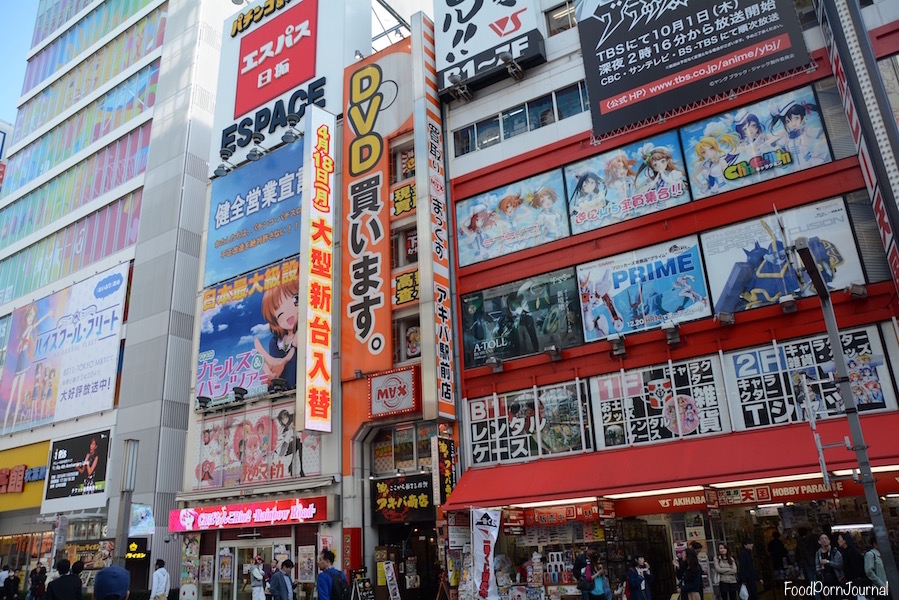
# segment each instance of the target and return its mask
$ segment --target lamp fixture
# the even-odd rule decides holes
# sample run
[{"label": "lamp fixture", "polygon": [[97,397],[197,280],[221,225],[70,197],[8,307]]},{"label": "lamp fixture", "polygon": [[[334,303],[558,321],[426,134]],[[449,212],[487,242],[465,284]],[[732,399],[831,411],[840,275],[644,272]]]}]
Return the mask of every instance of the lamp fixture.
[{"label": "lamp fixture", "polygon": [[852,283],[845,289],[846,293],[849,293],[854,300],[863,299],[868,297],[867,287],[863,284]]},{"label": "lamp fixture", "polygon": [[292,143],[303,137],[303,132],[297,130],[295,127],[299,123],[300,119],[299,115],[291,113],[286,116],[286,120],[288,125],[288,129],[282,136],[282,141],[285,143]]},{"label": "lamp fixture", "polygon": [[366,376],[365,375],[361,369],[356,369],[354,374],[356,379],[362,379]]},{"label": "lamp fixture", "polygon": [[778,301],[784,314],[788,314],[796,312],[798,309],[795,296],[792,294],[786,294],[779,297]]},{"label": "lamp fixture", "polygon": [[464,83],[461,76],[457,73],[452,73],[447,76],[447,79],[452,86],[449,93],[457,100],[467,102],[473,99],[473,95],[467,84]]},{"label": "lamp fixture", "polygon": [[236,5],[242,5],[244,2],[244,0],[232,0],[232,3]]},{"label": "lamp fixture", "polygon": [[260,145],[265,141],[265,136],[260,132],[253,132],[252,139],[254,145],[247,155],[247,159],[251,161],[257,161],[266,154],[267,150],[264,146]]},{"label": "lamp fixture", "polygon": [[236,401],[243,401],[248,393],[248,390],[240,386],[236,386],[232,388]]},{"label": "lamp fixture", "polygon": [[562,357],[561,349],[557,345],[553,344],[548,346],[543,349],[543,353],[550,357],[553,362],[561,359]]},{"label": "lamp fixture", "polygon": [[661,329],[665,332],[668,345],[671,346],[675,346],[680,345],[679,324],[670,319],[665,321],[661,325]]},{"label": "lamp fixture", "polygon": [[205,410],[208,408],[212,398],[205,396],[197,396],[196,398],[198,406],[200,410]]},{"label": "lamp fixture", "polygon": [[486,359],[485,364],[491,366],[494,373],[498,373],[503,371],[503,361],[495,356],[492,356]]},{"label": "lamp fixture", "polygon": [[735,321],[734,313],[724,312],[719,312],[715,315],[717,319],[721,325],[728,326],[734,325]]},{"label": "lamp fixture", "polygon": [[279,392],[283,392],[287,390],[287,383],[286,379],[280,377],[276,377],[271,379],[269,383],[268,390],[275,393]]},{"label": "lamp fixture", "polygon": [[356,49],[354,53],[354,58],[357,60],[361,60],[365,57],[364,56],[360,50]]},{"label": "lamp fixture", "polygon": [[235,165],[225,160],[214,170],[214,175],[217,177],[221,177],[225,175],[235,168]]},{"label": "lamp fixture", "polygon": [[619,334],[609,334],[606,339],[610,342],[611,346],[611,352],[613,356],[622,356],[626,354],[626,349],[625,344],[624,337]]},{"label": "lamp fixture", "polygon": [[504,52],[500,53],[498,57],[501,62],[505,65],[510,76],[516,81],[521,81],[524,76],[524,72],[520,65],[515,61],[511,53],[505,50]]}]

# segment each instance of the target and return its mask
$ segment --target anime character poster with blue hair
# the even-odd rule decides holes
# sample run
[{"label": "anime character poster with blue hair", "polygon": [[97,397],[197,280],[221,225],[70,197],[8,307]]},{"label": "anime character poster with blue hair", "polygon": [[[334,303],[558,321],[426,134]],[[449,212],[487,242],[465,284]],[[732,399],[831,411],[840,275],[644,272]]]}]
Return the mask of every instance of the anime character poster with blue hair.
[{"label": "anime character poster with blue hair", "polygon": [[537,175],[462,201],[456,205],[457,243],[460,266],[466,266],[564,238],[570,236],[565,198],[562,170],[558,169]]},{"label": "anime character poster with blue hair", "polygon": [[694,198],[698,199],[725,192],[831,162],[832,157],[821,115],[821,110],[811,86],[802,88],[698,122],[682,127],[680,131]]},{"label": "anime character poster with blue hair", "polygon": [[770,215],[707,232],[701,235],[703,254],[708,268],[709,284],[715,311],[732,313],[777,303],[782,296],[789,294],[799,297],[815,295],[815,291],[808,278],[800,279],[797,274],[798,258],[789,256],[787,249],[793,245],[797,237],[806,236],[824,281],[832,291],[843,289],[854,283],[864,283],[865,279],[853,236],[850,221],[842,199],[834,198],[809,205]]},{"label": "anime character poster with blue hair", "polygon": [[690,201],[689,186],[682,153],[676,131],[670,131],[650,139],[644,140],[567,165],[564,169],[568,195],[568,206],[572,234],[581,233],[682,204]]},{"label": "anime character poster with blue hair", "polygon": [[698,238],[690,236],[577,266],[585,343],[600,340],[611,334],[625,334],[658,328],[666,321],[682,322],[712,316],[699,250]]}]

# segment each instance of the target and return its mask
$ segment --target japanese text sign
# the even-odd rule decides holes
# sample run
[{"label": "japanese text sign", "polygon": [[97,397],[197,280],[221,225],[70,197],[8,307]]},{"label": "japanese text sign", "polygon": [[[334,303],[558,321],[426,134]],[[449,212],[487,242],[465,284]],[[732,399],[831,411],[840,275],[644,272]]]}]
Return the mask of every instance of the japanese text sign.
[{"label": "japanese text sign", "polygon": [[0,451],[0,507],[0,512],[39,507],[41,503],[47,470],[46,466],[49,447],[49,442],[41,442]]},{"label": "japanese text sign", "polygon": [[377,524],[396,523],[433,520],[435,516],[435,510],[433,500],[433,491],[431,477],[426,474],[420,474],[372,480],[371,484],[372,510],[372,523]]},{"label": "japanese text sign", "polygon": [[320,523],[329,521],[329,498],[325,496],[317,497],[286,499],[261,502],[178,509],[170,510],[168,528],[170,532],[184,532],[249,527],[285,525],[305,523]]}]

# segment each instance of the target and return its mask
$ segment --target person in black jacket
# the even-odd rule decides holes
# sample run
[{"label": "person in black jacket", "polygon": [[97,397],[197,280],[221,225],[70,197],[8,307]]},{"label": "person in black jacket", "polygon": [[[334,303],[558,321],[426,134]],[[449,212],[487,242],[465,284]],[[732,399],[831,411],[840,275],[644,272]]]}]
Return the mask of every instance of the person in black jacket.
[{"label": "person in black jacket", "polygon": [[69,559],[60,559],[56,564],[56,569],[60,576],[47,585],[46,600],[81,600],[82,596],[82,583],[80,577],[70,572],[71,566]]},{"label": "person in black jacket", "polygon": [[752,553],[754,543],[750,538],[745,538],[742,543],[743,547],[739,556],[739,568],[738,575],[739,583],[746,586],[749,596],[749,600],[759,600],[759,596],[758,585],[763,585],[763,581],[757,574],[754,563]]},{"label": "person in black jacket", "polygon": [[651,600],[651,596],[650,585],[653,580],[653,576],[651,572],[649,563],[645,562],[645,555],[641,552],[635,552],[633,558],[633,565],[628,569],[627,576],[627,583],[629,590],[629,596],[630,600]]},{"label": "person in black jacket", "polygon": [[843,557],[844,574],[847,582],[851,582],[861,586],[872,585],[865,573],[864,564],[864,558],[857,546],[854,539],[850,533],[844,532],[840,532],[837,538],[837,545]]},{"label": "person in black jacket", "polygon": [[697,554],[693,547],[687,547],[684,552],[684,559],[676,569],[676,576],[680,584],[681,592],[681,600],[701,600],[703,588],[702,571],[698,559]]}]

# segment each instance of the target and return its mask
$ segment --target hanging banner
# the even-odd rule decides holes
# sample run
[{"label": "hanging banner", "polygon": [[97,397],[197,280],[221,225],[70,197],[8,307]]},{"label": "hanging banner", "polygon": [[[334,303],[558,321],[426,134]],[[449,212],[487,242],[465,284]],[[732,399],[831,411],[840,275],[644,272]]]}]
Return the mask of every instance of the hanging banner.
[{"label": "hanging banner", "polygon": [[475,595],[485,600],[499,600],[500,596],[494,569],[495,547],[500,525],[501,510],[490,510],[471,508],[472,529],[472,548],[473,562],[471,578],[475,587]]},{"label": "hanging banner", "polygon": [[382,563],[385,577],[385,581],[387,586],[390,600],[401,600],[401,597],[397,580],[395,565],[394,561],[385,561]]},{"label": "hanging banner", "polygon": [[200,562],[199,551],[200,533],[185,533],[182,538],[182,550],[180,580],[181,589],[185,589],[190,590],[192,585],[195,591],[199,582]]}]

